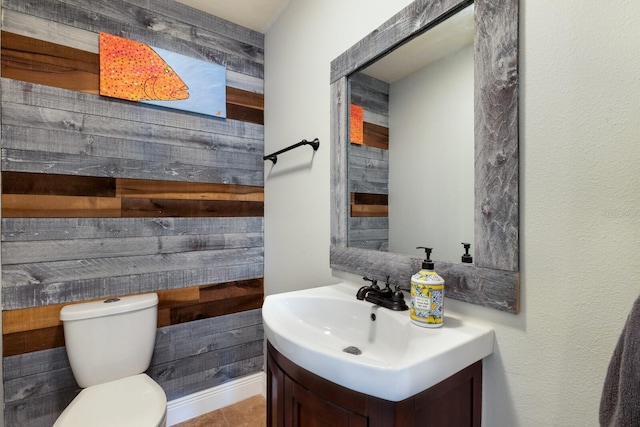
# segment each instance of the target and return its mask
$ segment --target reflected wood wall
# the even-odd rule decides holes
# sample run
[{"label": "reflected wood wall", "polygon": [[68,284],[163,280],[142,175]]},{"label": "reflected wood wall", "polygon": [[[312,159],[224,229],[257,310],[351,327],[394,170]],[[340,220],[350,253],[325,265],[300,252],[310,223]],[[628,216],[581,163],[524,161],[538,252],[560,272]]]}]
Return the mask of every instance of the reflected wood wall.
[{"label": "reflected wood wall", "polygon": [[[263,89],[264,35],[167,0],[144,3],[128,0],[106,2],[41,0],[4,0],[2,5],[1,64],[2,114],[2,244],[3,354],[6,425],[49,426],[79,390],[68,366],[59,311],[66,304],[152,291],[159,294],[158,338],[149,374],[160,383],[171,400],[263,369],[263,332],[260,311],[264,295],[263,284]],[[198,59],[227,67],[227,119],[222,119],[99,96],[98,34],[102,30]]]},{"label": "reflected wood wall", "polygon": [[348,169],[350,200],[350,213],[348,221],[348,247],[388,251],[388,236],[389,232],[388,219],[389,145],[389,84],[361,73],[356,73],[349,78],[350,90],[350,102],[363,108],[364,112],[363,135],[363,145],[349,144]]}]

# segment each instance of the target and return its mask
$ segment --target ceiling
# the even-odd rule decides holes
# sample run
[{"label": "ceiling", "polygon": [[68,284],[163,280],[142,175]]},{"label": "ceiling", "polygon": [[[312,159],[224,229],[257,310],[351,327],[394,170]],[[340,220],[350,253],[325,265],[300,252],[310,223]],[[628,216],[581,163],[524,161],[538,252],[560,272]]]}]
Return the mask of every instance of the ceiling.
[{"label": "ceiling", "polygon": [[474,4],[466,8],[409,42],[393,51],[384,57],[379,59],[362,72],[387,83],[393,83],[423,68],[428,65],[454,53],[461,49],[474,44]]},{"label": "ceiling", "polygon": [[252,29],[261,33],[265,33],[288,4],[290,0],[187,0],[176,0],[179,2],[210,14],[227,20],[242,26]]}]

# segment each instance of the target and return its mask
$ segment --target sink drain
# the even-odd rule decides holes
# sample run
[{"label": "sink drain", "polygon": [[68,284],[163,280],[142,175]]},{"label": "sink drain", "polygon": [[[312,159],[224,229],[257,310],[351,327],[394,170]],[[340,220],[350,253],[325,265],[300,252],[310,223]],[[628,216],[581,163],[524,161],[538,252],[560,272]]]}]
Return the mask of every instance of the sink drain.
[{"label": "sink drain", "polygon": [[344,352],[355,355],[359,355],[362,353],[360,349],[354,346],[350,346],[343,349]]}]

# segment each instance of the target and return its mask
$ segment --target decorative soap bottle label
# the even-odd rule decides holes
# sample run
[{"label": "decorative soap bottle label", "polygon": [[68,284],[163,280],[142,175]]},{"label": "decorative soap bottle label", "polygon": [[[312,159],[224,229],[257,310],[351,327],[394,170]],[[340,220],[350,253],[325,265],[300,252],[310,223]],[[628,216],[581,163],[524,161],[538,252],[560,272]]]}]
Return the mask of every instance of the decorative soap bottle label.
[{"label": "decorative soap bottle label", "polygon": [[413,323],[420,326],[433,328],[442,326],[443,322],[444,308],[444,281],[435,271],[422,270],[411,277],[411,295],[410,316]]}]

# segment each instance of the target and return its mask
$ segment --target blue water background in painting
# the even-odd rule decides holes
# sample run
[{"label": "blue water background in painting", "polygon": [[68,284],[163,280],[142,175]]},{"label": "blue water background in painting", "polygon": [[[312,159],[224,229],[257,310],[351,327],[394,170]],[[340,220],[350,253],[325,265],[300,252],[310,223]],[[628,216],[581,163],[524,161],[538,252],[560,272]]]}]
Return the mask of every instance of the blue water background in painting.
[{"label": "blue water background in painting", "polygon": [[190,96],[186,100],[164,101],[139,101],[149,104],[203,114],[222,118],[226,118],[226,68],[220,65],[196,59],[155,47],[150,47],[164,59],[189,88],[188,92]]}]

